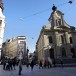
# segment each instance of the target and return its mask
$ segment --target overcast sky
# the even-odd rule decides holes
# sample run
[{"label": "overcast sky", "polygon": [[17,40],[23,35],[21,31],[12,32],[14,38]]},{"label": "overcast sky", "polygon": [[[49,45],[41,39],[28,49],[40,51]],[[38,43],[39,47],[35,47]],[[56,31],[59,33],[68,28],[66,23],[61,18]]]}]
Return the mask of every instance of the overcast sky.
[{"label": "overcast sky", "polygon": [[75,26],[76,28],[76,0],[71,0],[74,2],[71,4],[68,3],[69,0],[3,0],[4,5],[4,9],[3,14],[5,15],[6,19],[6,24],[7,22],[4,34],[4,38],[3,41],[4,41],[9,38],[11,39],[12,37],[16,37],[21,35],[22,36],[26,36],[27,41],[27,45],[29,49],[30,52],[33,52],[35,50],[35,46],[40,33],[40,31],[43,25],[47,24],[48,22],[49,24],[48,19],[52,11],[52,9],[51,9],[54,3],[56,5],[58,10],[60,10],[63,14],[64,12],[64,18],[67,23],[72,26]]}]

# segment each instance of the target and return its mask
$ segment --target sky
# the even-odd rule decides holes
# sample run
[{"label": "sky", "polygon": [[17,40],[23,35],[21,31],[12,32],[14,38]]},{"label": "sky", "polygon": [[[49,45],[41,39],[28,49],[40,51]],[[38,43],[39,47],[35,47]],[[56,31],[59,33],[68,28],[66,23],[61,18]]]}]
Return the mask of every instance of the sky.
[{"label": "sky", "polygon": [[61,11],[63,14],[64,12],[64,19],[67,23],[68,24],[71,26],[75,26],[76,28],[76,0],[71,0],[74,2],[71,4],[68,3],[69,0],[3,0],[4,5],[4,9],[3,14],[5,15],[6,21],[6,29],[5,27],[3,42],[7,40],[5,39],[9,39],[14,38],[18,36],[25,36],[27,41],[27,46],[29,50],[29,52],[33,52],[35,50],[35,46],[39,36],[41,30],[44,25],[49,23],[49,21],[48,20],[52,12],[52,8],[53,4],[58,7],[56,8]]}]

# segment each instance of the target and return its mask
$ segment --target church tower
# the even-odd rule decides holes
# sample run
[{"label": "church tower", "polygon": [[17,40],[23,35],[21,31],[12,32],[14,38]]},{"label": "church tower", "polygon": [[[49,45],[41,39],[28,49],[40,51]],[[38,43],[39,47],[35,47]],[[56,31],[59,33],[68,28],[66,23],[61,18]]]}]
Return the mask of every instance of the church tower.
[{"label": "church tower", "polygon": [[54,6],[52,8],[53,11],[49,19],[50,24],[51,22],[52,28],[53,30],[54,28],[55,27],[59,27],[64,26],[64,15],[61,11],[57,10],[57,8],[58,7]]},{"label": "church tower", "polygon": [[4,7],[3,6],[3,2],[4,1],[0,0],[0,57],[1,59],[1,54],[2,44],[4,32],[5,26],[5,16],[3,14]]}]

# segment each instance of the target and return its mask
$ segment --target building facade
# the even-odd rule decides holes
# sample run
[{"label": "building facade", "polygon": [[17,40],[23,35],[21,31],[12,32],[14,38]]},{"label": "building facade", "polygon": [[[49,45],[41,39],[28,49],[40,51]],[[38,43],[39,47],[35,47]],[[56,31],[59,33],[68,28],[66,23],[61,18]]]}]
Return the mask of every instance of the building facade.
[{"label": "building facade", "polygon": [[22,59],[26,58],[26,53],[27,55],[26,50],[26,40],[25,36],[19,36],[13,39],[7,39],[6,42],[3,43],[2,48],[2,58],[3,58],[7,57],[12,58],[16,57],[18,59]]},{"label": "building facade", "polygon": [[71,26],[66,23],[64,19],[64,15],[61,11],[57,10],[57,7],[53,6],[52,8],[53,12],[52,12],[50,17],[49,19],[49,23],[42,27],[39,37],[36,44],[36,51],[38,56],[38,60],[45,59],[47,59],[49,57],[53,59],[56,58],[75,58],[76,56],[76,31],[74,26]]},{"label": "building facade", "polygon": [[2,0],[0,0],[0,57],[1,59],[1,54],[2,44],[4,32],[6,22],[5,24],[5,16],[3,14],[3,9],[4,9]]}]

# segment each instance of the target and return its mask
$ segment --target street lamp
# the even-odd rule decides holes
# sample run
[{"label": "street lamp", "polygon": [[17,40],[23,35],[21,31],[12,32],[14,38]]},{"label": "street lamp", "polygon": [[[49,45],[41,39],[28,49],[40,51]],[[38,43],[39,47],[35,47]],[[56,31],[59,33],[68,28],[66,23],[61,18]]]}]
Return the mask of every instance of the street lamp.
[{"label": "street lamp", "polygon": [[28,61],[28,56],[29,50],[27,46],[27,48],[27,63]]}]

